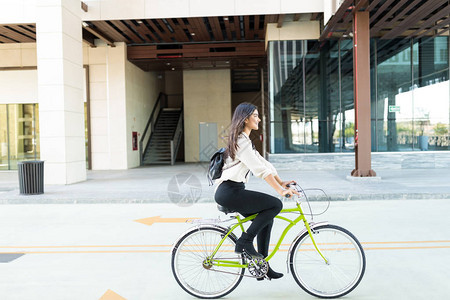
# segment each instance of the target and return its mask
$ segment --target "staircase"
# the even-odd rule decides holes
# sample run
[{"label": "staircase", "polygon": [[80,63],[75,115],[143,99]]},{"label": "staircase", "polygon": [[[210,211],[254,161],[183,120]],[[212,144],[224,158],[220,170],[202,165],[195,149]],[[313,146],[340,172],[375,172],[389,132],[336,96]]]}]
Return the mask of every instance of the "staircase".
[{"label": "staircase", "polygon": [[156,164],[171,164],[171,149],[170,142],[173,138],[176,131],[178,123],[182,113],[182,109],[164,108],[159,115],[156,122],[149,141],[144,153],[142,163],[143,165]]}]

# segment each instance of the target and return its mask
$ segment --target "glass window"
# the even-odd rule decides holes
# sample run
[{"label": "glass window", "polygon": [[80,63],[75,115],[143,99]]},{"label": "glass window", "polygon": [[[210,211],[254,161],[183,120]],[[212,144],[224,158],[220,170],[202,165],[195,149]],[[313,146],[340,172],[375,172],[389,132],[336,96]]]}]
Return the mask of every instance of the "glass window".
[{"label": "glass window", "polygon": [[[375,137],[377,143],[376,148],[377,151],[408,151],[412,150],[412,123],[411,106],[413,102],[411,80],[411,44],[409,40],[403,39],[397,40],[377,40],[377,55],[376,86],[377,92],[376,103],[372,103],[372,108],[376,108],[376,124]],[[417,52],[416,45],[412,51]]]},{"label": "glass window", "polygon": [[[268,46],[271,153],[289,153],[350,152],[354,150],[355,119],[353,85],[353,40],[346,40],[321,42],[313,41],[270,41]],[[397,151],[448,150],[450,141],[449,134],[450,102],[448,37],[427,38],[417,40],[405,39],[382,40],[378,39],[371,39],[371,125],[372,151]]]},{"label": "glass window", "polygon": [[0,105],[0,169],[6,170],[9,169],[17,169],[17,162],[25,160],[34,160],[39,159],[40,155],[39,134],[38,104],[7,104],[5,105]]},{"label": "glass window", "polygon": [[340,110],[341,112],[340,116],[341,124],[340,132],[343,144],[340,152],[354,152],[354,122],[355,118],[353,88],[353,41],[348,39],[341,41],[340,45],[341,83]]},{"label": "glass window", "polygon": [[269,47],[269,73],[270,81],[269,85],[270,95],[270,111],[271,151],[276,153],[303,152],[302,143],[304,136],[300,129],[304,127],[302,123],[304,118],[303,107],[303,97],[302,62],[305,50],[305,42],[301,41],[281,41],[277,42],[270,42]]},{"label": "glass window", "polygon": [[5,104],[0,104],[0,170],[7,170],[9,169],[8,148],[8,137],[7,116],[7,105]]},{"label": "glass window", "polygon": [[413,104],[411,111],[413,115],[413,138],[414,150],[426,151],[427,150],[448,150],[449,144],[448,134],[449,122],[449,104],[450,100],[449,95],[448,66],[448,37],[437,37],[432,39],[419,39],[416,43],[418,50],[418,58],[414,65],[415,74],[419,74],[414,79]]}]

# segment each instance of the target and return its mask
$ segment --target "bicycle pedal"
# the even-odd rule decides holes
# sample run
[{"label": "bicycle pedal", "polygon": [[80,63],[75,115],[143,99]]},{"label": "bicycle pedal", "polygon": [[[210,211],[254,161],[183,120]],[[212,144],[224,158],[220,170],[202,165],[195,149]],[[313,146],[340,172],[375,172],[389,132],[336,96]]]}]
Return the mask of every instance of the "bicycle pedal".
[{"label": "bicycle pedal", "polygon": [[267,275],[267,274],[269,267],[267,261],[262,258],[251,258],[248,263],[248,270],[251,275],[259,280],[263,280]]},{"label": "bicycle pedal", "polygon": [[245,259],[252,261],[255,259],[244,250],[243,251],[241,254],[244,256]]}]

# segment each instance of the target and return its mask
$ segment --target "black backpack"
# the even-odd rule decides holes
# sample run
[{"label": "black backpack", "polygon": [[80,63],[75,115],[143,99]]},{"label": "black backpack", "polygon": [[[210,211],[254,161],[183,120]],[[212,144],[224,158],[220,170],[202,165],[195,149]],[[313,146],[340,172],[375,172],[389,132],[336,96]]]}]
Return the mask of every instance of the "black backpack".
[{"label": "black backpack", "polygon": [[[225,156],[224,154],[226,150],[226,148],[221,148],[215,152],[212,156],[210,160],[209,168],[208,169],[207,176],[209,183],[210,186],[213,185],[213,180],[217,179],[221,177],[225,160]],[[235,164],[229,167],[228,168],[232,167],[240,163],[240,161]]]},{"label": "black backpack", "polygon": [[222,174],[222,170],[224,163],[224,154],[226,149],[225,148],[221,148],[213,154],[210,160],[209,168],[208,169],[207,176],[209,183],[210,186],[213,185],[213,180],[220,178]]}]

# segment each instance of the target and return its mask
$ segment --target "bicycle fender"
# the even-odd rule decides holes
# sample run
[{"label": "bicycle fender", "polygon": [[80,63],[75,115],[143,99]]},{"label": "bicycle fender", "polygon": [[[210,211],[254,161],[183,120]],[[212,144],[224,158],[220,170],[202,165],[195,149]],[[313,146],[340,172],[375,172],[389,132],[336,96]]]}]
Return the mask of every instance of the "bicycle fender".
[{"label": "bicycle fender", "polygon": [[[289,272],[289,258],[291,254],[293,246],[297,241],[307,230],[305,227],[301,232],[297,234],[297,235],[292,242],[288,251],[286,260],[287,272],[288,274]],[[322,221],[324,222],[319,222],[315,223],[313,222],[309,223],[309,226],[311,230],[317,227],[325,225],[327,225],[330,223],[327,221]]]},{"label": "bicycle fender", "polygon": [[[213,224],[201,224],[193,227],[192,227],[181,234],[177,240],[172,244],[172,247],[171,251],[173,254],[173,251],[177,249],[180,242],[183,237],[188,234],[192,232],[198,231],[198,230],[206,228],[218,229],[222,230],[225,234],[228,233],[229,229],[225,227],[219,225]],[[236,240],[238,239],[234,233],[233,232],[229,234],[232,235]]]}]

